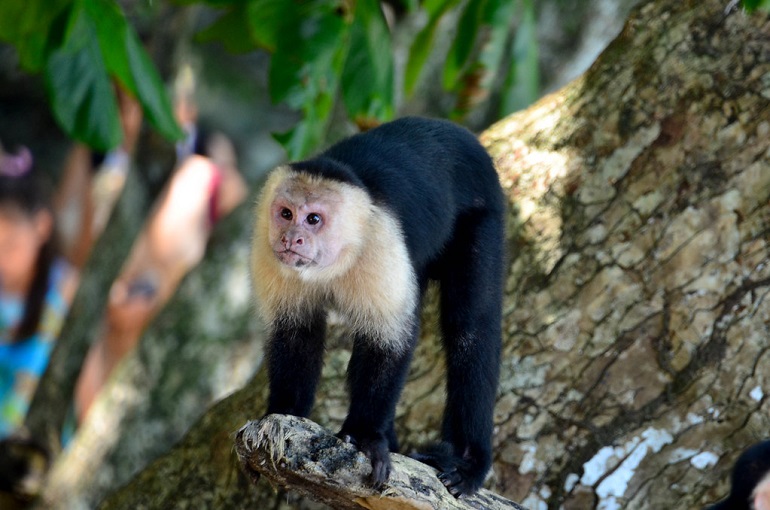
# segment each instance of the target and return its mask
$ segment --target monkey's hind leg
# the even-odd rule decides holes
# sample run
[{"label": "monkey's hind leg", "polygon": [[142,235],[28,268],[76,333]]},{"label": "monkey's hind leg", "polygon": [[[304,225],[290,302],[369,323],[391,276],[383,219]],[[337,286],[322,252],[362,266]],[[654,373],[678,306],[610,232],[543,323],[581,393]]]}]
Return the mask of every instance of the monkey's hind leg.
[{"label": "monkey's hind leg", "polygon": [[338,437],[354,445],[369,457],[372,465],[371,481],[374,488],[380,488],[389,477],[391,468],[390,451],[397,447],[394,428],[395,407],[405,380],[414,342],[410,342],[409,347],[400,351],[394,350],[388,346],[378,345],[375,340],[359,336],[355,340],[352,354],[348,369],[348,378],[350,393],[350,410]]},{"label": "monkey's hind leg", "polygon": [[447,361],[447,396],[442,428],[442,442],[426,449],[413,457],[438,469],[440,478],[453,496],[470,495],[480,488],[490,468],[494,407],[498,384],[501,342],[502,275],[503,269],[503,234],[502,219],[499,215],[488,212],[461,219],[456,229],[456,235],[448,249],[441,279],[441,322]]}]

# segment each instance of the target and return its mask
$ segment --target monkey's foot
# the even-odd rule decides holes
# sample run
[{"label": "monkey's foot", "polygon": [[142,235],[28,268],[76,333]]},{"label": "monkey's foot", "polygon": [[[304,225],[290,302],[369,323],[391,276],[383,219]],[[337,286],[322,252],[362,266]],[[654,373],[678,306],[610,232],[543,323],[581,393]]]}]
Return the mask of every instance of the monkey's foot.
[{"label": "monkey's foot", "polygon": [[468,458],[462,458],[455,455],[452,445],[446,442],[440,442],[426,447],[420,452],[413,452],[409,456],[438,470],[438,477],[450,493],[457,498],[472,495],[481,487],[488,471],[488,466]]},{"label": "monkey's foot", "polygon": [[344,429],[336,436],[344,441],[355,446],[370,459],[372,466],[372,471],[370,477],[371,483],[374,489],[379,490],[389,478],[391,467],[390,452],[388,440],[382,435],[375,434],[375,437],[368,437],[361,435],[356,436],[351,433],[347,432]]}]

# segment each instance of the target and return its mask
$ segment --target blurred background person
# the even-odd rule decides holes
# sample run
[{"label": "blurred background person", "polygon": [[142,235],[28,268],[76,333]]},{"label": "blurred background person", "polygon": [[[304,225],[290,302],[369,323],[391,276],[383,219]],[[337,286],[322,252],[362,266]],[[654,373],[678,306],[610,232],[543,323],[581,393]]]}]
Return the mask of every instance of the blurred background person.
[{"label": "blurred background person", "polygon": [[17,430],[22,423],[38,381],[48,363],[49,356],[68,311],[77,286],[77,271],[57,252],[52,209],[46,190],[32,170],[32,154],[23,146],[16,154],[5,153],[0,147],[0,437],[5,437]]},{"label": "blurred background person", "polygon": [[47,190],[33,170],[33,159],[29,150],[23,146],[14,153],[6,153],[0,145],[0,509],[24,508],[40,490],[49,461],[49,454],[21,427],[40,378],[48,365],[50,355],[66,317],[78,283],[78,273],[57,250],[53,213]]},{"label": "blurred background person", "polygon": [[118,278],[111,287],[102,335],[89,350],[75,391],[76,411],[79,421],[84,418],[94,399],[118,363],[135,348],[146,326],[171,298],[182,279],[203,257],[211,232],[217,221],[236,207],[247,196],[247,185],[238,170],[235,150],[230,140],[220,132],[208,135],[198,128],[197,109],[193,96],[194,89],[191,69],[184,69],[175,86],[175,114],[187,137],[177,144],[177,165],[142,229]]}]

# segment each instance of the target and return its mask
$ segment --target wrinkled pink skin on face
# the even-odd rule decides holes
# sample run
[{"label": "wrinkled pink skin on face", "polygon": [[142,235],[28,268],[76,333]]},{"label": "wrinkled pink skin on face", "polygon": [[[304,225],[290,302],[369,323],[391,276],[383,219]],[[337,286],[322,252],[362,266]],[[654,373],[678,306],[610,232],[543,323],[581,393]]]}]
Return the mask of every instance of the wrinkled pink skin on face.
[{"label": "wrinkled pink skin on face", "polygon": [[277,259],[287,266],[298,269],[306,267],[326,267],[332,264],[341,248],[341,239],[333,234],[335,205],[312,197],[301,196],[287,191],[278,195],[273,202],[270,209],[271,217],[270,241],[272,249]]},{"label": "wrinkled pink skin on face", "polygon": [[311,240],[312,233],[308,232],[303,232],[302,228],[291,227],[285,230],[284,232],[274,245],[273,249],[276,256],[283,264],[293,267],[302,267],[313,263]]}]

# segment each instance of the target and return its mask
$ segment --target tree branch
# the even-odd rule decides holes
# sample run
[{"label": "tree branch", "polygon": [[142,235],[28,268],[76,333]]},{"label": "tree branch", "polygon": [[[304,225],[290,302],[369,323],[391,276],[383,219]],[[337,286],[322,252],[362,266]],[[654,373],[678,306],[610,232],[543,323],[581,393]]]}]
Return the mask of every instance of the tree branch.
[{"label": "tree branch", "polygon": [[368,458],[353,446],[342,441],[312,421],[292,416],[270,415],[260,420],[248,422],[236,435],[236,450],[243,469],[255,484],[262,474],[274,485],[292,489],[303,495],[327,504],[336,509],[397,509],[401,510],[430,508],[452,510],[479,508],[491,510],[524,510],[521,506],[484,489],[472,497],[457,499],[448,492],[436,476],[435,470],[413,459],[397,454],[392,455],[392,469],[389,480],[381,492],[372,489],[366,482],[371,468]]}]

